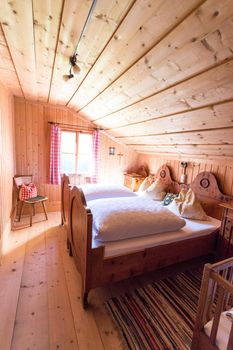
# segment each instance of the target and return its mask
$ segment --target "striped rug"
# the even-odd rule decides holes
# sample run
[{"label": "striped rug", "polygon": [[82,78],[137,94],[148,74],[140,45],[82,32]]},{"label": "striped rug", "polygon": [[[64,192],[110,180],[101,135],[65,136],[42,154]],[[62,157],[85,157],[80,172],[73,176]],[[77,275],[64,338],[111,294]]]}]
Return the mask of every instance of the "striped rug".
[{"label": "striped rug", "polygon": [[190,349],[191,342],[200,289],[202,273],[201,271],[188,271],[190,272],[181,273],[172,278],[167,278],[158,282],[150,284],[143,288],[137,289],[131,293],[127,293],[122,296],[110,299],[106,304],[108,310],[116,325],[123,337],[126,349],[139,350],[153,349],[156,350],[183,350]]}]

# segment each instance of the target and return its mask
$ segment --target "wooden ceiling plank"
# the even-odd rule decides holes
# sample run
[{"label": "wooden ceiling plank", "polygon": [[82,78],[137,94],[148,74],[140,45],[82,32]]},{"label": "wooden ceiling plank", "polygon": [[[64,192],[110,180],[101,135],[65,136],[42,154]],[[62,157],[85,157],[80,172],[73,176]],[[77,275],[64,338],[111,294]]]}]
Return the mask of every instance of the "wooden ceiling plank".
[{"label": "wooden ceiling plank", "polygon": [[119,140],[128,145],[139,145],[160,144],[158,145],[167,144],[186,144],[184,143],[191,144],[233,144],[233,127],[228,129],[224,129],[197,131],[182,133],[176,133],[169,135],[148,136],[132,137],[122,138]]},{"label": "wooden ceiling plank", "polygon": [[38,96],[38,101],[46,101],[48,97],[50,85],[50,81],[52,72],[58,34],[63,2],[62,0],[48,0],[44,1],[38,0],[33,0],[34,33],[35,37],[36,65],[37,86]]},{"label": "wooden ceiling plank", "polygon": [[182,0],[174,0],[172,6],[170,0],[138,0],[131,9],[127,16],[102,54],[76,94],[69,104],[69,106],[80,110],[114,81],[133,64],[134,64],[143,56],[159,41],[166,35],[192,11],[204,1],[202,0],[192,0],[188,1]]},{"label": "wooden ceiling plank", "polygon": [[[195,12],[188,17],[136,64],[131,67],[127,72],[118,79],[85,108],[81,111],[89,116],[94,120],[126,107],[146,97],[156,93],[175,84],[206,70],[224,60],[233,56],[233,37],[231,34],[233,30],[233,6],[228,6],[231,0],[220,2],[217,0],[211,0],[206,2]],[[141,79],[134,79],[140,75]]]},{"label": "wooden ceiling plank", "polygon": [[115,1],[103,0],[99,0],[93,12],[89,23],[79,45],[77,61],[81,69],[80,74],[71,79],[67,82],[63,82],[63,75],[68,74],[69,68],[69,57],[73,55],[90,8],[92,3],[91,0],[84,1],[80,0],[66,0],[64,10],[62,21],[62,29],[60,34],[52,84],[52,87],[49,101],[52,103],[59,103],[66,104],[77,88],[85,77],[118,25],[128,8],[134,0],[121,0]]},{"label": "wooden ceiling plank", "polygon": [[191,110],[194,108],[203,107],[214,104],[219,102],[233,99],[233,60],[228,62],[199,75],[163,92],[148,98],[129,107],[122,112],[117,112],[94,122],[103,128],[114,128],[124,126],[130,123],[145,121],[149,119]]},{"label": "wooden ceiling plank", "polygon": [[0,19],[5,38],[6,38],[10,53],[22,87],[25,98],[37,99],[36,72],[35,56],[34,37],[33,27],[32,8],[32,4],[31,0],[18,1],[16,0],[9,1],[5,0],[1,0],[0,5]]},{"label": "wooden ceiling plank", "polygon": [[[218,161],[218,164],[223,164],[225,167],[227,164],[231,165],[233,160],[233,157],[229,155],[229,156],[225,155],[224,157],[220,154],[215,154],[211,155],[205,154],[196,154],[194,155],[190,153],[184,154],[171,152],[167,152],[147,151],[136,151],[140,154],[145,154],[146,157],[151,156],[160,158],[165,157],[169,159],[169,160],[173,159],[177,159],[185,161],[191,161],[204,160],[205,162],[205,167],[207,164],[209,169],[214,161]],[[207,171],[211,171],[211,169],[209,170],[208,168]]]},{"label": "wooden ceiling plank", "polygon": [[218,105],[200,109],[166,117],[164,117],[144,122],[110,130],[109,131],[116,137],[118,136],[123,137],[141,135],[148,135],[156,131],[156,134],[166,133],[172,130],[172,132],[187,131],[191,131],[194,129],[204,130],[207,129],[213,129],[233,126],[232,109],[233,111],[233,101],[229,102]]},{"label": "wooden ceiling plank", "polygon": [[10,89],[14,95],[22,97],[23,95],[19,82],[19,80],[13,64],[9,50],[9,49],[5,40],[4,34],[2,30],[1,23],[0,25],[0,79],[2,84]]},{"label": "wooden ceiling plank", "polygon": [[136,146],[136,151],[139,152],[146,152],[151,153],[149,152],[160,153],[167,153],[188,154],[192,154],[193,156],[197,155],[210,156],[218,155],[223,157],[228,156],[233,157],[233,145],[172,145],[168,146],[160,145],[153,146],[155,145],[150,145],[146,146]]}]

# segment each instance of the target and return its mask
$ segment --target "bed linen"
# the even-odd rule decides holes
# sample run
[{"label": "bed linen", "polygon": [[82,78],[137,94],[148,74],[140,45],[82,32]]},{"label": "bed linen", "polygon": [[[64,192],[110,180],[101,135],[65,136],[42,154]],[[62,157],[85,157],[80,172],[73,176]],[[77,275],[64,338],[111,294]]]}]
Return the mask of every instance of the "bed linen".
[{"label": "bed linen", "polygon": [[82,189],[85,196],[87,202],[89,201],[98,199],[103,198],[107,198],[128,197],[135,197],[138,195],[137,194],[133,192],[125,186],[116,184],[83,184],[85,185],[77,186]]},{"label": "bed linen", "polygon": [[219,228],[222,222],[210,216],[208,221],[201,221],[195,220],[185,219],[186,225],[182,229],[165,233],[161,233],[154,235],[149,235],[147,236],[121,240],[114,242],[106,242],[104,243],[97,240],[93,237],[92,242],[92,247],[94,248],[100,246],[104,244],[105,248],[105,257],[111,257],[135,252],[140,251],[144,249],[175,242],[211,234],[215,230]]},{"label": "bed linen", "polygon": [[141,237],[146,235],[172,231],[173,230],[178,230],[185,225],[185,220],[179,217],[174,214],[160,203],[147,198],[137,197],[128,197],[126,198],[106,198],[93,201],[89,201],[88,205],[90,208],[93,215],[93,233],[96,239],[103,242],[108,241],[114,241],[136,237]]},{"label": "bed linen", "polygon": [[[227,311],[225,312],[223,312],[220,317],[219,325],[216,338],[216,344],[220,350],[227,350],[227,346],[230,332],[232,323],[233,321],[229,319],[226,315]],[[210,336],[213,320],[211,320],[204,326],[204,330],[206,334],[206,335]],[[233,313],[233,308],[231,310]]]}]

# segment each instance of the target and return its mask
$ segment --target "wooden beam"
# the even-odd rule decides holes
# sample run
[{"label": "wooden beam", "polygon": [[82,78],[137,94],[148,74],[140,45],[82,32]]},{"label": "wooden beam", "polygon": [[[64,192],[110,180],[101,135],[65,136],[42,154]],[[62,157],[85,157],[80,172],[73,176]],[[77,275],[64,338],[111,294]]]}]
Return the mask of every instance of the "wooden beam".
[{"label": "wooden beam", "polygon": [[109,132],[111,132],[115,137],[119,136],[120,137],[147,135],[154,133],[159,134],[172,132],[175,133],[180,131],[184,132],[187,131],[191,131],[195,129],[203,130],[208,129],[213,129],[233,126],[232,109],[233,111],[233,101],[209,107],[203,108],[169,116],[159,117],[151,120],[129,125],[121,128],[110,129]]},{"label": "wooden beam", "polygon": [[233,145],[221,145],[223,144],[215,145],[200,145],[180,144],[182,145],[176,144],[172,144],[170,145],[147,145],[141,146],[139,145],[135,147],[137,152],[142,153],[140,152],[157,153],[163,153],[161,154],[167,153],[171,153],[183,155],[188,155],[192,154],[194,156],[192,157],[198,156],[211,157],[209,156],[228,157],[233,157]]},{"label": "wooden beam", "polygon": [[175,133],[170,135],[148,136],[135,137],[121,138],[122,141],[128,145],[134,146],[141,145],[148,145],[179,144],[221,144],[233,144],[233,127],[228,129],[220,129],[208,131],[201,131],[197,132],[195,131],[191,132],[179,133]]}]

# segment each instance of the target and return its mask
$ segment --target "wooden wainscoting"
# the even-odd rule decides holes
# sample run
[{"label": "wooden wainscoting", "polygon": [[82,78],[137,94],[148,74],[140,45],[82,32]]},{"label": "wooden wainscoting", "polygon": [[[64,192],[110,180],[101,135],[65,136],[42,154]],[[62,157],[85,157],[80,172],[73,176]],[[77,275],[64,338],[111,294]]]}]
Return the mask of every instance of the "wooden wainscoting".
[{"label": "wooden wainscoting", "polygon": [[181,161],[188,161],[187,174],[187,183],[191,183],[197,175],[199,173],[203,171],[209,171],[215,174],[218,181],[219,188],[224,194],[233,195],[233,163],[230,162],[213,160],[214,161],[200,159],[200,160],[188,157],[179,160],[175,158],[159,157],[154,155],[144,154],[139,154],[138,161],[140,165],[144,164],[148,165],[151,173],[155,173],[161,165],[166,164],[170,167],[173,179],[179,182],[183,169],[181,166]]}]

